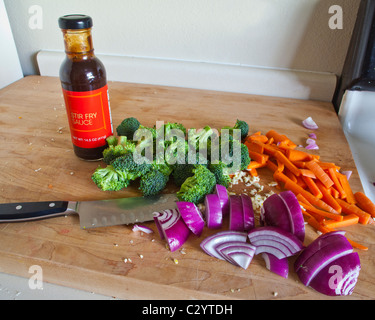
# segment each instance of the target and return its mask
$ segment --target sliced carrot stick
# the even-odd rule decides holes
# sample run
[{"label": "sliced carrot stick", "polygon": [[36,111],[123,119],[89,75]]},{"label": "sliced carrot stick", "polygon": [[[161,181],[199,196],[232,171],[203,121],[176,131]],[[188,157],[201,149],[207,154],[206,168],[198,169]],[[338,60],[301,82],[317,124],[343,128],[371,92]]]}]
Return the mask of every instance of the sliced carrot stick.
[{"label": "sliced carrot stick", "polygon": [[277,163],[276,165],[273,161],[269,160],[266,163],[266,165],[271,171],[276,172],[278,168]]},{"label": "sliced carrot stick", "polygon": [[342,187],[345,192],[346,196],[346,201],[351,204],[355,204],[356,202],[354,195],[352,191],[348,180],[346,176],[336,171],[336,174],[340,183]]},{"label": "sliced carrot stick", "polygon": [[359,218],[359,223],[364,224],[368,224],[371,218],[371,215],[366,212],[365,212],[355,205],[354,204],[350,204],[343,200],[339,198],[340,199],[336,199],[336,200],[342,208],[342,212],[346,214],[354,214],[358,216]]},{"label": "sliced carrot stick", "polygon": [[286,167],[284,170],[285,175],[289,178],[294,182],[297,183],[298,181],[297,177],[288,169]]},{"label": "sliced carrot stick", "polygon": [[262,142],[261,141],[253,140],[254,143],[258,144],[264,148],[264,153],[271,155],[274,155],[277,151],[281,150],[276,146],[274,145],[270,145]]},{"label": "sliced carrot stick", "polygon": [[368,250],[368,247],[362,245],[356,242],[352,241],[352,240],[347,238],[347,239],[349,242],[353,247],[354,248],[360,249],[366,251]]},{"label": "sliced carrot stick", "polygon": [[249,170],[251,176],[253,177],[257,177],[258,175],[258,173],[256,169],[254,168],[253,168]]},{"label": "sliced carrot stick", "polygon": [[304,202],[305,203],[309,205],[311,205],[305,197],[302,196],[304,195],[298,194],[297,193],[296,197],[300,204],[303,206]]},{"label": "sliced carrot stick", "polygon": [[339,199],[340,195],[338,191],[333,187],[333,186],[329,189],[332,196],[337,199],[338,197]]},{"label": "sliced carrot stick", "polygon": [[375,204],[362,192],[356,192],[354,195],[356,202],[357,200],[357,205],[364,211],[368,213],[373,217],[375,217]]},{"label": "sliced carrot stick", "polygon": [[324,226],[320,223],[314,218],[309,218],[307,221],[309,225],[310,225],[317,230],[323,233],[323,234],[326,233],[333,231],[333,230],[325,226]]},{"label": "sliced carrot stick", "polygon": [[306,152],[300,150],[292,149],[288,149],[285,153],[288,159],[293,162],[298,161],[309,161],[313,159],[313,156],[310,154]]},{"label": "sliced carrot stick", "polygon": [[346,227],[352,225],[357,224],[359,220],[359,218],[358,216],[354,214],[352,214],[344,216],[342,221],[333,221],[335,220],[326,221],[323,223],[327,226],[331,228],[337,228]]},{"label": "sliced carrot stick", "polygon": [[308,188],[313,195],[319,199],[322,199],[323,197],[323,195],[321,191],[316,184],[314,180],[314,179],[311,178],[306,176],[302,176],[303,181],[305,182]]},{"label": "sliced carrot stick", "polygon": [[270,131],[266,133],[267,138],[269,139],[273,138],[276,144],[280,146],[280,147],[293,148],[291,149],[296,148],[297,145],[292,142],[289,138],[284,135],[279,134],[279,133],[274,130],[270,130]]},{"label": "sliced carrot stick", "polygon": [[253,134],[249,136],[246,139],[246,141],[256,141],[260,142],[265,143],[269,140],[268,139],[265,135],[258,134],[260,135],[256,134]]},{"label": "sliced carrot stick", "polygon": [[300,171],[303,177],[304,176],[309,177],[313,179],[316,179],[316,177],[314,173],[310,170],[309,169],[305,169],[301,168]]},{"label": "sliced carrot stick", "polygon": [[319,180],[323,183],[325,187],[329,188],[330,187],[334,184],[332,180],[330,178],[325,172],[319,165],[316,161],[313,160],[306,163],[306,167],[312,171]]},{"label": "sliced carrot stick", "polygon": [[328,212],[335,214],[337,214],[337,212],[330,206],[307,191],[297,184],[295,183],[286,176],[284,174],[276,172],[274,175],[274,179],[276,175],[276,178],[285,183],[284,188],[291,191],[296,195],[300,193],[312,204]]},{"label": "sliced carrot stick", "polygon": [[268,144],[273,144],[274,142],[274,138],[270,137],[272,138],[268,139],[269,140],[265,143]]},{"label": "sliced carrot stick", "polygon": [[244,143],[248,148],[249,151],[257,152],[263,154],[264,152],[264,147],[259,144],[257,144],[251,141],[245,141],[245,143]]},{"label": "sliced carrot stick", "polygon": [[329,189],[327,189],[319,180],[315,182],[317,186],[321,192],[323,196],[322,199],[339,213],[341,213],[342,209],[341,207],[332,195]]},{"label": "sliced carrot stick", "polygon": [[265,164],[268,159],[269,159],[269,155],[252,151],[249,150],[249,154],[250,158],[262,164]]},{"label": "sliced carrot stick", "polygon": [[279,151],[277,151],[274,155],[276,158],[278,160],[284,164],[295,176],[299,176],[301,174],[299,169],[282,153]]},{"label": "sliced carrot stick", "polygon": [[252,160],[251,161],[247,167],[247,170],[255,169],[263,167],[267,166],[265,165],[267,164],[262,164],[256,161]]},{"label": "sliced carrot stick", "polygon": [[334,183],[334,185],[339,193],[341,198],[342,199],[346,198],[346,194],[340,183],[336,174],[336,170],[333,168],[328,168],[328,173],[330,177]]},{"label": "sliced carrot stick", "polygon": [[297,179],[297,184],[304,189],[307,189],[307,185],[306,184],[302,178],[302,176],[296,177]]},{"label": "sliced carrot stick", "polygon": [[306,168],[306,162],[304,161],[294,161],[293,163],[296,167],[301,169],[302,168]]},{"label": "sliced carrot stick", "polygon": [[311,212],[320,216],[337,221],[341,221],[343,220],[343,216],[339,214],[336,214],[332,213],[316,208],[313,206],[306,204],[305,203],[304,207],[307,212]]},{"label": "sliced carrot stick", "polygon": [[339,167],[333,163],[330,163],[318,161],[319,166],[324,170],[326,170],[330,168],[332,168],[336,170],[340,170],[340,167]]}]

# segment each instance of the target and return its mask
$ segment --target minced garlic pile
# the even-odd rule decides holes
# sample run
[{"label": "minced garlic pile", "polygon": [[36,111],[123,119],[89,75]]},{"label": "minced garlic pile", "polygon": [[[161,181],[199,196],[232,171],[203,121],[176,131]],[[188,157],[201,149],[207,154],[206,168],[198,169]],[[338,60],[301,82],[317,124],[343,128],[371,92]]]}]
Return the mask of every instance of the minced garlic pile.
[{"label": "minced garlic pile", "polygon": [[[259,214],[264,201],[270,196],[275,193],[273,191],[263,194],[260,193],[264,190],[264,186],[260,184],[260,180],[259,176],[252,176],[245,171],[239,171],[234,174],[231,180],[231,187],[240,183],[241,182],[247,187],[252,187],[248,193],[251,198],[253,206],[253,210]],[[278,183],[271,182],[268,186],[274,186]],[[243,193],[247,193],[246,188]]]}]

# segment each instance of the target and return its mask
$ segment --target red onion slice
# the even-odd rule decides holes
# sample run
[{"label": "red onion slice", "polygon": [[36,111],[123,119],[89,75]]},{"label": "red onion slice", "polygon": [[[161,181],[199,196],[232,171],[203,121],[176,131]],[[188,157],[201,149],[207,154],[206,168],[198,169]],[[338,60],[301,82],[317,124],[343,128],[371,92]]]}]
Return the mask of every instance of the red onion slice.
[{"label": "red onion slice", "polygon": [[270,226],[275,226],[293,234],[303,242],[305,235],[305,226],[301,208],[297,199],[295,195],[290,191],[285,191],[278,194],[274,194],[269,197],[265,200],[261,209],[261,218],[262,224]]},{"label": "red onion slice", "polygon": [[243,211],[244,225],[244,229],[245,231],[249,231],[254,228],[255,224],[254,212],[251,197],[245,194],[241,194],[242,207]]},{"label": "red onion slice", "polygon": [[303,249],[303,245],[301,241],[294,235],[284,230],[277,227],[269,226],[252,229],[248,234],[251,244],[256,245],[256,254],[259,254],[265,252],[275,255],[279,259],[288,257],[293,255],[297,253]]},{"label": "red onion slice", "polygon": [[300,279],[304,285],[309,286],[311,281],[321,270],[332,262],[344,256],[353,252],[353,248],[345,237],[340,235],[337,235],[333,237],[325,238],[325,243],[329,243],[320,249],[315,253],[307,258],[303,264],[299,266],[297,273]]},{"label": "red onion slice", "polygon": [[154,220],[157,219],[159,224],[158,229],[160,228],[163,235],[161,239],[165,238],[167,240],[170,250],[173,252],[177,250],[185,243],[189,236],[190,232],[189,228],[186,225],[182,219],[180,214],[177,209],[170,209],[160,212],[154,213]]},{"label": "red onion slice", "polygon": [[255,253],[256,248],[252,245],[248,243],[241,241],[228,241],[216,246],[216,250],[224,259],[233,264],[241,267],[247,269]]},{"label": "red onion slice", "polygon": [[205,198],[205,213],[206,217],[207,227],[211,229],[217,229],[222,227],[223,216],[221,207],[220,200],[217,194],[207,194]]},{"label": "red onion slice", "polygon": [[307,136],[309,136],[309,138],[317,140],[315,139],[317,139],[317,135],[315,133],[311,133]]},{"label": "red onion slice", "polygon": [[317,125],[312,118],[313,117],[309,117],[307,118],[306,119],[302,121],[303,126],[308,129],[313,130],[319,129]]},{"label": "red onion slice", "polygon": [[181,216],[185,223],[192,232],[199,237],[202,233],[204,228],[205,222],[198,207],[193,203],[191,202],[176,202],[177,208],[178,209]]},{"label": "red onion slice", "polygon": [[266,268],[272,272],[281,276],[285,278],[288,278],[289,268],[288,259],[286,258],[279,259],[275,256],[264,251],[261,255],[264,260],[266,264]]},{"label": "red onion slice", "polygon": [[242,201],[240,196],[235,195],[231,195],[229,198],[230,206],[230,214],[229,229],[235,231],[244,231],[244,219]]},{"label": "red onion slice", "polygon": [[215,188],[215,192],[218,196],[219,197],[222,209],[223,216],[229,214],[229,198],[227,190],[224,186],[217,184]]},{"label": "red onion slice", "polygon": [[242,241],[240,242],[246,243],[247,238],[247,234],[245,232],[227,231],[222,231],[208,237],[201,242],[200,246],[204,252],[205,252],[209,255],[215,257],[219,259],[224,260],[224,258],[217,252],[216,247],[221,244],[227,242]]},{"label": "red onion slice", "polygon": [[132,229],[133,232],[137,232],[138,231],[143,232],[149,234],[153,233],[153,230],[145,226],[143,226],[135,224]]},{"label": "red onion slice", "polygon": [[279,194],[279,196],[284,202],[288,212],[290,221],[291,228],[291,233],[295,235],[303,243],[305,236],[305,224],[302,212],[301,207],[294,193],[290,191],[284,191]]},{"label": "red onion slice", "polygon": [[334,231],[322,235],[317,238],[306,247],[299,255],[296,260],[294,264],[294,269],[296,272],[303,266],[307,259],[318,251],[320,250],[330,243],[330,240],[327,240],[327,238],[334,237],[337,235],[341,235],[343,236],[345,235],[345,231]]},{"label": "red onion slice", "polygon": [[343,295],[341,296],[351,295],[357,282],[361,266],[359,257],[357,252],[352,252],[333,261],[322,269],[310,282],[310,286],[317,291],[326,295],[332,296]]}]

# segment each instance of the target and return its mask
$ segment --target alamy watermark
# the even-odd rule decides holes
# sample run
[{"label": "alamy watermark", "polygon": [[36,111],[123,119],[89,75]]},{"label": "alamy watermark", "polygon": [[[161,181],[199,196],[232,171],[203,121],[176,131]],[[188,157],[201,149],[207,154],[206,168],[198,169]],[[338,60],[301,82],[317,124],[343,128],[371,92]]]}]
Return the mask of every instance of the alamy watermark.
[{"label": "alamy watermark", "polygon": [[341,6],[339,5],[333,5],[329,7],[328,13],[332,15],[331,16],[329,19],[328,24],[329,28],[333,30],[338,29],[342,30],[343,28],[343,10]]},{"label": "alamy watermark", "polygon": [[28,272],[31,274],[32,274],[28,282],[29,288],[32,290],[43,290],[43,271],[41,266],[37,265],[31,265]]}]

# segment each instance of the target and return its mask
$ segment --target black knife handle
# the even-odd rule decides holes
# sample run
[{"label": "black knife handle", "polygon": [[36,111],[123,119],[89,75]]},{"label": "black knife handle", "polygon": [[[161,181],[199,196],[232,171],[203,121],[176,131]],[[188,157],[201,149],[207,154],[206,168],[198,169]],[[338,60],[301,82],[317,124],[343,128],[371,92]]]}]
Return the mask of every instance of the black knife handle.
[{"label": "black knife handle", "polygon": [[48,202],[35,202],[13,203],[0,204],[0,222],[18,222],[30,220],[42,219],[56,216],[63,213],[67,210],[69,202],[67,201],[50,201]]}]

